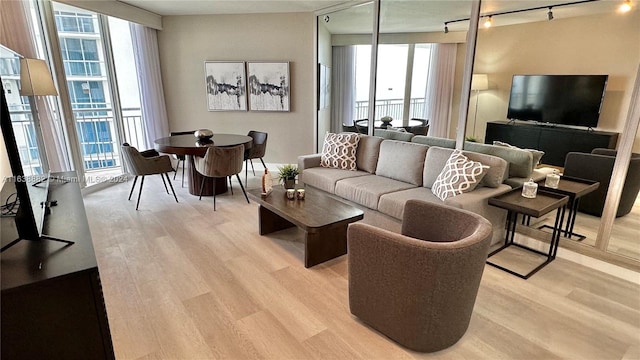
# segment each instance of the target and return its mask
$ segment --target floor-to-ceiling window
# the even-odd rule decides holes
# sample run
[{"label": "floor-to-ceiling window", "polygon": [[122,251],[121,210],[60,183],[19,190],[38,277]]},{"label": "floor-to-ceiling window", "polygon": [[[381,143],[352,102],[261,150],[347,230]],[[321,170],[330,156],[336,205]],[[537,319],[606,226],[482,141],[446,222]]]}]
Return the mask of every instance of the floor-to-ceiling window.
[{"label": "floor-to-ceiling window", "polygon": [[110,176],[122,173],[122,162],[119,151],[121,143],[127,141],[138,147],[143,136],[142,118],[135,65],[128,22],[59,3],[53,3],[53,12],[59,45],[73,116],[74,125],[82,158],[80,166],[84,169],[88,186]]}]

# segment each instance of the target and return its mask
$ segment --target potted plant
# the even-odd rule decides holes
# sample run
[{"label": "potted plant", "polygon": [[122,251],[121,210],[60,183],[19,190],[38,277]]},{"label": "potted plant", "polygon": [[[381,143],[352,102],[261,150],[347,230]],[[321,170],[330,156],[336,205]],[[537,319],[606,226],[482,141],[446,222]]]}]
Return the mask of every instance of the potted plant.
[{"label": "potted plant", "polygon": [[289,164],[278,167],[279,172],[278,177],[279,175],[279,180],[284,184],[285,189],[291,189],[295,188],[295,181],[296,177],[299,173],[298,167],[295,165]]}]

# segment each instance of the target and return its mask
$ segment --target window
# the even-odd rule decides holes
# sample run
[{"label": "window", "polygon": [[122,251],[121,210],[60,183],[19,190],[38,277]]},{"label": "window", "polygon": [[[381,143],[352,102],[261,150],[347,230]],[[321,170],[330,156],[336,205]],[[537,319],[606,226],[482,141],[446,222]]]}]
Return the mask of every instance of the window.
[{"label": "window", "polygon": [[[411,118],[424,118],[425,97],[428,80],[430,53],[431,48],[430,44],[381,44],[378,49],[378,62],[375,118],[379,119],[384,116],[390,116],[395,120],[391,123],[395,126],[402,126],[402,122]],[[356,89],[354,119],[368,119],[369,103],[369,87],[371,52],[371,45],[356,45]],[[411,76],[411,83],[406,82],[408,71]],[[409,111],[405,115],[405,108],[409,104]],[[404,98],[407,93],[411,94],[409,98]]]}]

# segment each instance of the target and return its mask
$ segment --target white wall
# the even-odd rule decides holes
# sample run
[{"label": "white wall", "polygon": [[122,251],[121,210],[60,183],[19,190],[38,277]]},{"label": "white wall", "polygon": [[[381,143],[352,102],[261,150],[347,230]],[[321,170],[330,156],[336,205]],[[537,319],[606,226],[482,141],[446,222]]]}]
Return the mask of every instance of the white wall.
[{"label": "white wall", "polygon": [[[480,93],[476,134],[483,142],[487,121],[506,120],[506,115],[512,75],[517,74],[609,74],[609,79],[598,126],[599,130],[622,132],[625,123],[637,68],[640,63],[640,11],[636,10],[629,14],[609,13],[598,15],[491,28],[479,30],[474,73],[488,73],[490,90]],[[475,103],[472,95],[467,133],[470,135]]]},{"label": "white wall", "polygon": [[[190,16],[163,16],[163,30],[159,32],[159,49],[165,98],[171,131],[190,130],[200,128],[207,128],[219,133],[245,134],[250,130],[266,131],[269,135],[265,161],[275,163],[296,163],[298,155],[314,153],[314,99],[316,95],[314,80],[317,65],[314,60],[314,15],[310,13],[288,13],[284,14],[257,14]],[[290,61],[291,99],[291,112],[207,112],[204,72],[204,60],[251,61]]]},{"label": "white wall", "polygon": [[0,188],[4,182],[4,178],[13,176],[10,166],[3,136],[2,135],[2,131],[0,131]]}]

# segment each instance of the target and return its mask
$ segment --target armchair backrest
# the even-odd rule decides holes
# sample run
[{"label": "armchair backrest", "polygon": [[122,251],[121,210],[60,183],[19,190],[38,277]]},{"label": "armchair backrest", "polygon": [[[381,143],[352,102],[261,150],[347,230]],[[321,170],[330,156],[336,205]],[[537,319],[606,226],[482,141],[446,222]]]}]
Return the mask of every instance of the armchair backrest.
[{"label": "armchair backrest", "polygon": [[[593,192],[582,197],[580,201],[579,210],[588,214],[601,217],[609,187],[617,152],[615,150],[598,148],[593,150],[592,153],[569,152],[565,159],[564,170],[563,174],[567,176],[597,181],[600,183],[599,187]],[[631,210],[640,190],[640,154],[633,153],[631,158],[627,172],[616,216],[620,217],[629,213]]]},{"label": "armchair backrest", "polygon": [[268,134],[264,132],[253,131],[249,131],[248,136],[252,137],[253,140],[252,145],[247,151],[248,152],[247,157],[249,159],[261,158],[265,156]]},{"label": "armchair backrest", "polygon": [[244,159],[244,144],[231,147],[220,147],[212,146],[208,148],[204,158],[195,158],[195,165],[198,172],[209,177],[224,177],[241,173]]},{"label": "armchair backrest", "polygon": [[[132,175],[137,176],[154,174],[163,173],[169,170],[163,168],[162,169],[158,168],[158,163],[150,160],[155,157],[145,157],[134,147],[126,143],[124,143],[121,147],[122,152],[124,159],[129,171]],[[170,168],[170,162],[169,165]]]}]

